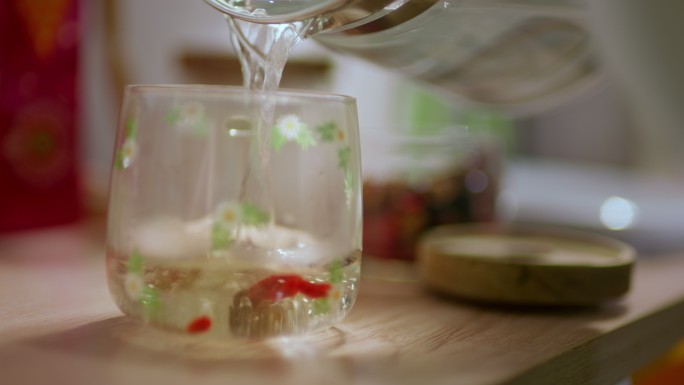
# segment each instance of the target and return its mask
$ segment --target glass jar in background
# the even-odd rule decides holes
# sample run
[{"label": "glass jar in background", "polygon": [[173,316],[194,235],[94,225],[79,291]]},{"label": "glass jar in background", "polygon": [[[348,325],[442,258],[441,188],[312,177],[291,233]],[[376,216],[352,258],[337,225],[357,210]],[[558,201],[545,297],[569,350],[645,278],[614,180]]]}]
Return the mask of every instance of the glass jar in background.
[{"label": "glass jar in background", "polygon": [[499,143],[494,137],[467,133],[464,127],[445,127],[440,134],[423,136],[419,135],[400,134],[392,130],[364,132],[362,144],[364,181],[363,185],[364,255],[378,258],[410,261],[414,259],[416,243],[421,234],[432,227],[446,224],[495,221],[496,215],[496,202],[499,189],[501,160]]}]

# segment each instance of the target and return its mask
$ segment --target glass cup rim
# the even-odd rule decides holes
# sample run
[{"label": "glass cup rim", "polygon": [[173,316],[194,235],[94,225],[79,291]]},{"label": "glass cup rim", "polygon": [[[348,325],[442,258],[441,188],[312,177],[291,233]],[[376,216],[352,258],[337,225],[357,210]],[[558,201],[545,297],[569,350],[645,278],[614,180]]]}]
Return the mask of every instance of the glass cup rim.
[{"label": "glass cup rim", "polygon": [[130,84],[125,86],[125,91],[127,94],[144,92],[145,93],[167,93],[180,91],[189,92],[220,94],[263,95],[274,95],[277,97],[292,97],[302,99],[307,99],[335,101],[346,103],[356,103],[356,98],[352,96],[316,90],[306,90],[283,88],[279,88],[275,91],[265,91],[248,89],[242,86],[224,85],[186,84]]}]

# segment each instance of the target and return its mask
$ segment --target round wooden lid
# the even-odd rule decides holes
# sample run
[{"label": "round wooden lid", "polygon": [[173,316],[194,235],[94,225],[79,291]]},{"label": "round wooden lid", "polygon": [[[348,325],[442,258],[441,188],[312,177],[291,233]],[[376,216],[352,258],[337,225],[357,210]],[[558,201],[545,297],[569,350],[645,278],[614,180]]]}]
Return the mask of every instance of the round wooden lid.
[{"label": "round wooden lid", "polygon": [[632,247],[615,239],[594,234],[546,227],[509,227],[474,225],[455,225],[435,228],[424,236],[418,244],[418,268],[420,280],[428,287],[436,291],[471,300],[501,303],[540,305],[593,305],[618,298],[628,292],[636,253]]}]

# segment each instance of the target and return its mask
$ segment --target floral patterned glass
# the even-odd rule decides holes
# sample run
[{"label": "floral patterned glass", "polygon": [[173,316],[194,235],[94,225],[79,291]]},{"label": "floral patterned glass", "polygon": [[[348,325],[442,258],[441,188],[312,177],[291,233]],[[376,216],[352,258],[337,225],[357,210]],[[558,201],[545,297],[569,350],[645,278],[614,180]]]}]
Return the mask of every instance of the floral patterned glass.
[{"label": "floral patterned glass", "polygon": [[149,325],[178,332],[217,337],[263,337],[298,334],[330,325],[346,315],[355,300],[359,273],[361,238],[360,164],[355,99],[331,94],[290,91],[262,93],[235,87],[203,86],[131,86],[126,89],[118,133],[111,184],[107,244],[107,267],[110,290],[121,311]]}]

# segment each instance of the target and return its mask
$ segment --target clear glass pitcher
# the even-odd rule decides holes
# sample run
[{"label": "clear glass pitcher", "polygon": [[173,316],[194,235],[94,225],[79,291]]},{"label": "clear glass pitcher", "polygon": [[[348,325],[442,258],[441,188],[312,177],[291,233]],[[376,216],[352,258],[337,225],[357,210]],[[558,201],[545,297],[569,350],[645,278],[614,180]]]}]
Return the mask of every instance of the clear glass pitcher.
[{"label": "clear glass pitcher", "polygon": [[257,23],[284,23],[316,18],[310,33],[315,40],[337,51],[353,55],[435,85],[440,89],[472,101],[502,106],[547,105],[560,96],[572,94],[595,78],[597,66],[592,54],[590,34],[583,18],[585,0],[329,0],[325,1],[307,0],[290,1],[268,0],[204,0],[229,16]]}]

